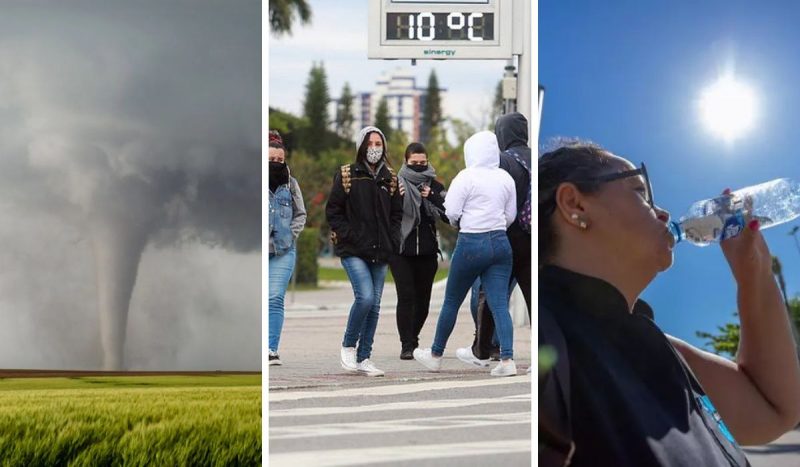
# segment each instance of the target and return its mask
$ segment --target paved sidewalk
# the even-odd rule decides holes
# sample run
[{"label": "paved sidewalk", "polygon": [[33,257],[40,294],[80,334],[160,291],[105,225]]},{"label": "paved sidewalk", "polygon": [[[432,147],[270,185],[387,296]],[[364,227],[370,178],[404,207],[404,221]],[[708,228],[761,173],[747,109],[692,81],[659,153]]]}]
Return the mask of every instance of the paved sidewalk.
[{"label": "paved sidewalk", "polygon": [[772,443],[767,445],[751,447],[744,447],[743,449],[753,467],[795,467],[800,466],[800,430],[795,429],[791,431]]},{"label": "paved sidewalk", "polygon": [[[455,328],[448,343],[441,373],[431,373],[415,361],[403,361],[399,359],[400,347],[395,318],[396,292],[393,283],[386,283],[382,300],[381,314],[374,342],[372,359],[376,366],[386,372],[386,377],[370,378],[344,372],[339,365],[339,350],[353,296],[348,282],[328,285],[320,290],[287,292],[285,308],[285,320],[279,350],[284,365],[268,367],[270,391],[290,389],[377,385],[401,382],[446,379],[472,379],[487,378],[489,370],[497,363],[486,369],[468,366],[455,358],[455,348],[471,345],[473,337],[474,327],[469,309],[468,296],[460,310]],[[531,328],[527,325],[514,328],[514,346],[515,358],[520,375],[524,375],[531,362]],[[426,348],[431,345],[444,293],[444,281],[434,285],[430,313],[420,336],[421,346]],[[520,299],[516,294],[512,300],[519,309]]]},{"label": "paved sidewalk", "polygon": [[[287,317],[296,312],[303,312],[322,311],[325,317],[343,313],[347,314],[353,302],[353,295],[351,286],[348,281],[320,281],[320,288],[316,290],[291,292],[291,288],[286,292],[285,305],[285,312]],[[388,314],[394,315],[397,301],[397,296],[394,283],[386,282],[384,288],[381,304],[381,316]],[[446,281],[441,281],[434,284],[431,302],[431,311],[441,308]],[[465,306],[469,301],[465,300]]]}]

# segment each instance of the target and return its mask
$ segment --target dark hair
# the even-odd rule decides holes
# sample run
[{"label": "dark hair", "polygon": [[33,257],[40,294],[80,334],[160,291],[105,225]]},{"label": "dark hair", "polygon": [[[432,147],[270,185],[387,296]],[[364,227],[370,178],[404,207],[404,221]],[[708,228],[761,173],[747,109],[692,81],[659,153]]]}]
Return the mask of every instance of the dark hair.
[{"label": "dark hair", "polygon": [[407,147],[405,151],[404,158],[407,162],[411,154],[419,153],[424,154],[428,156],[427,150],[423,144],[419,142],[411,142]]},{"label": "dark hair", "polygon": [[285,149],[282,136],[280,134],[277,130],[270,130],[268,134],[269,141],[268,144],[269,147],[281,149]]},{"label": "dark hair", "polygon": [[380,133],[376,131],[371,131],[366,134],[362,142],[357,151],[357,155],[356,162],[361,163],[366,166],[367,165],[366,156],[367,148],[369,143],[369,139],[371,134],[378,134],[381,138],[383,145],[383,158],[385,163],[388,167],[392,167],[389,161],[389,155],[388,150],[387,143],[384,136]]},{"label": "dark hair", "polygon": [[539,266],[547,263],[556,250],[558,240],[556,236],[552,220],[556,207],[555,195],[558,188],[562,183],[568,182],[572,183],[583,193],[591,193],[597,191],[600,187],[600,183],[584,181],[599,175],[607,170],[612,162],[611,153],[596,144],[582,141],[573,141],[542,155],[538,162],[538,218],[539,240],[538,244],[539,258]]}]

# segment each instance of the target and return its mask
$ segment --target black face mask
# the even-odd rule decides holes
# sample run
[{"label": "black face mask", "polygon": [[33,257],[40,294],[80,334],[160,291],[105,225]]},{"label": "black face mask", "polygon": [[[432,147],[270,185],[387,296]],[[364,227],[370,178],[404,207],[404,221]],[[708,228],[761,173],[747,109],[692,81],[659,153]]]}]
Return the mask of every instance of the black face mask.
[{"label": "black face mask", "polygon": [[426,171],[428,167],[427,165],[409,165],[406,167],[408,167],[412,170],[419,173]]},{"label": "black face mask", "polygon": [[279,186],[288,183],[289,179],[289,175],[288,168],[286,163],[276,162],[269,161],[269,180],[270,190],[274,192]]}]

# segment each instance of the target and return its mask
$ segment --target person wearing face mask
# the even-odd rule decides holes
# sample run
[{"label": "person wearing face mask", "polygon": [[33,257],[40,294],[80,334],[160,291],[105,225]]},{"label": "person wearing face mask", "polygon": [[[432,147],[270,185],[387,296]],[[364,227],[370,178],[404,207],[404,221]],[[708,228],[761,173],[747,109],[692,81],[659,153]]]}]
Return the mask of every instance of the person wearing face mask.
[{"label": "person wearing face mask", "polygon": [[282,364],[278,352],[278,347],[284,319],[284,299],[290,278],[295,268],[296,250],[296,239],[304,227],[306,219],[306,212],[298,181],[291,176],[285,160],[285,149],[280,135],[275,131],[271,131],[269,136],[269,296],[268,322],[269,328],[269,366]]},{"label": "person wearing face mask", "polygon": [[350,372],[368,376],[383,376],[384,372],[376,367],[370,359],[374,337],[376,331],[388,261],[400,248],[401,223],[403,216],[402,190],[387,158],[386,140],[381,130],[372,125],[361,130],[356,141],[357,156],[355,163],[342,166],[335,176],[326,207],[326,217],[331,230],[331,240],[352,285],[354,298],[347,322],[340,354],[340,362],[343,369]]},{"label": "person wearing face mask", "polygon": [[401,225],[401,245],[399,254],[391,256],[389,264],[395,283],[398,298],[396,312],[397,327],[401,343],[401,360],[413,360],[413,350],[418,347],[418,337],[428,315],[433,282],[438,266],[437,253],[439,252],[436,227],[436,218],[448,222],[444,212],[444,186],[435,179],[436,174],[433,166],[429,163],[425,147],[421,143],[414,142],[407,147],[405,153],[405,163],[398,172],[399,184],[404,187],[403,206],[403,217]]}]

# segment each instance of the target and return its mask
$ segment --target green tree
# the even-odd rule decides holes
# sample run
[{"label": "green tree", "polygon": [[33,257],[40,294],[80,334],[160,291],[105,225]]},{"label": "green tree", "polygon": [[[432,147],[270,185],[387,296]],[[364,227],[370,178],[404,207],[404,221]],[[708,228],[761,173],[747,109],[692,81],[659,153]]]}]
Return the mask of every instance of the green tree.
[{"label": "green tree", "polygon": [[354,96],[351,91],[349,84],[345,83],[337,106],[336,125],[336,130],[340,137],[346,140],[353,140],[352,127],[354,121],[353,112],[353,104]]},{"label": "green tree", "polygon": [[[722,325],[717,327],[717,334],[699,331],[695,333],[698,337],[706,340],[705,347],[711,351],[719,355],[727,354],[731,357],[735,356],[739,346],[740,338],[740,326],[738,318],[735,322]],[[800,328],[800,298],[796,297],[788,300],[786,289],[785,280],[783,276],[782,267],[781,263],[777,257],[773,257],[772,271],[777,280],[786,304],[787,311],[796,345],[798,344],[798,328]],[[738,317],[738,313],[734,313],[734,317]]]},{"label": "green tree", "polygon": [[274,108],[269,108],[269,129],[278,131],[282,137],[283,143],[286,149],[286,156],[290,159],[294,150],[298,147],[300,141],[307,128],[307,123],[306,121],[291,114]]},{"label": "green tree", "polygon": [[477,132],[476,128],[465,121],[457,118],[452,118],[451,121],[452,129],[456,136],[457,143],[456,148],[461,149],[466,141],[471,136]]},{"label": "green tree", "polygon": [[442,121],[442,114],[440,92],[438,81],[434,70],[432,70],[428,80],[428,84],[425,96],[425,104],[423,114],[421,129],[421,138],[423,143],[427,145],[430,140],[432,130],[440,125]]},{"label": "green tree", "polygon": [[408,146],[409,142],[405,132],[401,131],[392,131],[387,142],[387,149],[389,162],[396,172],[398,171],[404,162],[404,158],[405,148]]},{"label": "green tree", "polygon": [[328,109],[330,98],[325,70],[322,62],[313,64],[307,82],[303,109],[304,117],[308,123],[307,130],[303,138],[302,145],[313,157],[318,157],[324,148],[328,147],[329,142],[328,133],[328,126],[330,119]]},{"label": "green tree", "polygon": [[325,208],[330,191],[333,178],[342,165],[353,162],[355,158],[353,149],[334,148],[323,151],[320,157],[315,157],[304,151],[296,151],[292,158],[290,166],[293,176],[297,179],[302,191],[307,211],[307,218],[306,225],[310,227],[317,227],[322,229],[321,235],[325,235],[327,231],[327,226],[325,218]]},{"label": "green tree", "polygon": [[312,16],[311,9],[306,0],[269,0],[269,18],[271,31],[274,36],[278,37],[287,34],[291,35],[292,31],[292,26],[296,17],[299,17],[302,24],[309,24]]},{"label": "green tree", "polygon": [[[706,340],[705,347],[714,353],[720,355],[726,354],[731,357],[735,357],[738,348],[740,337],[740,325],[737,318],[737,322],[729,323],[717,327],[718,334],[699,331],[696,332],[697,337]],[[738,313],[734,313],[733,316],[738,318]]]},{"label": "green tree", "polygon": [[496,120],[503,114],[504,106],[503,92],[502,85],[502,79],[500,82],[499,80],[495,89],[495,93],[491,111],[490,114],[489,130],[494,131],[495,125]]},{"label": "green tree", "polygon": [[381,130],[384,134],[388,142],[391,137],[392,131],[389,115],[388,103],[384,96],[379,102],[378,106],[376,110],[375,119],[373,125]]}]

